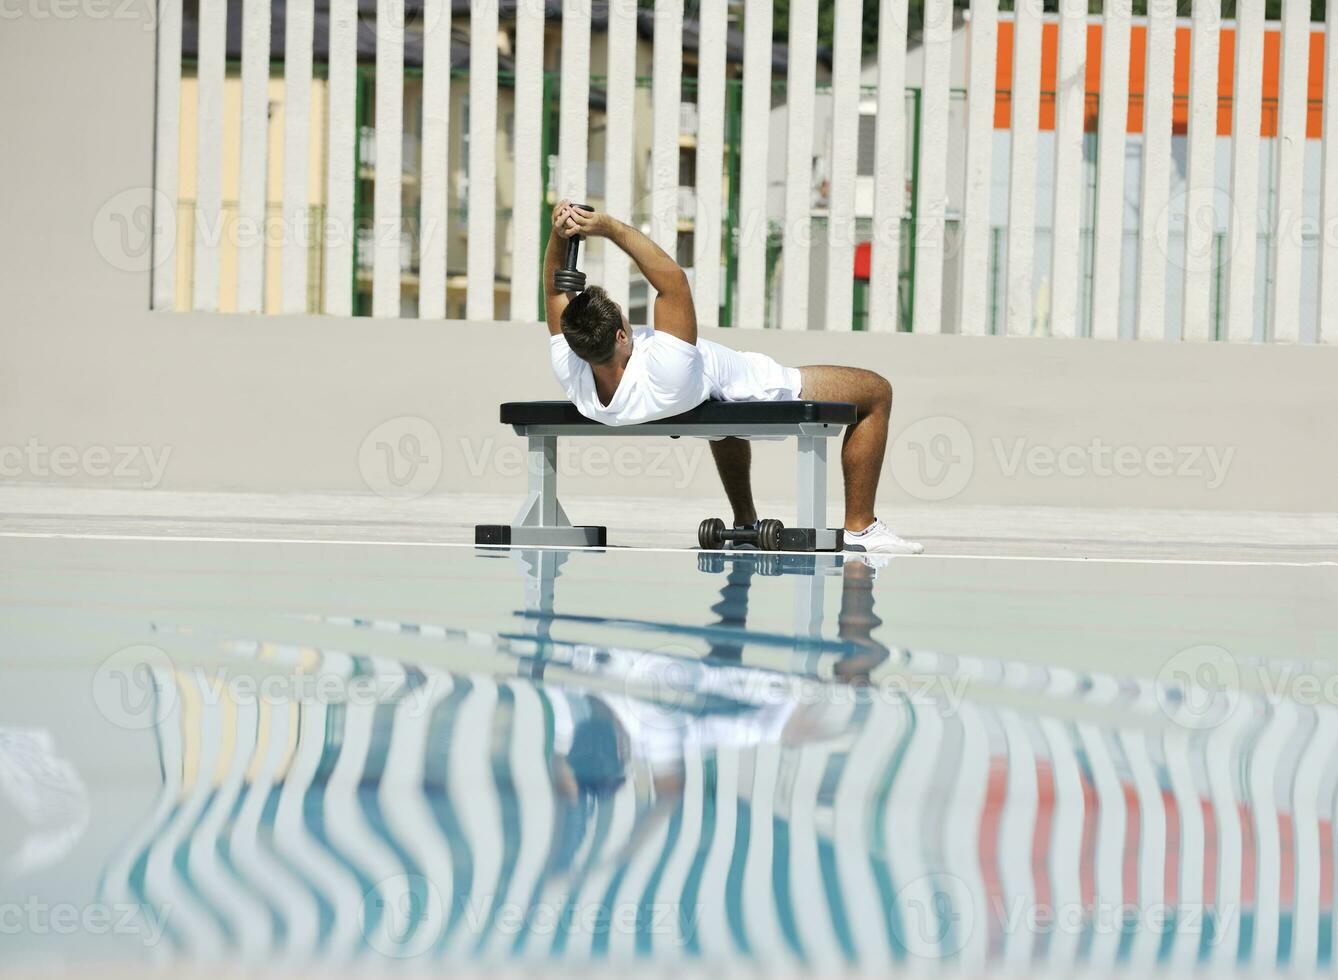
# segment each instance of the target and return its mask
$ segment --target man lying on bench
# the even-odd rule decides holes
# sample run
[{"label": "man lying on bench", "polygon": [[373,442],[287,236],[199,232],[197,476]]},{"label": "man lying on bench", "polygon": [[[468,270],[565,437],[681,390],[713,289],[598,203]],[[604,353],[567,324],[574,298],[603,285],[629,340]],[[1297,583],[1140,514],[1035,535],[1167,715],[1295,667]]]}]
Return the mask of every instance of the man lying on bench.
[{"label": "man lying on bench", "polygon": [[[875,516],[874,501],[885,451],[893,392],[888,380],[866,369],[836,366],[785,367],[762,353],[736,351],[698,336],[693,298],[685,273],[663,250],[634,228],[600,212],[577,208],[564,199],[554,208],[543,277],[552,366],[566,394],[583,416],[608,425],[630,425],[678,415],[710,399],[729,401],[782,401],[801,400],[854,403],[858,421],[845,431],[842,454],[845,495],[845,551],[918,555],[923,545],[900,538]],[[631,257],[656,293],[653,326],[633,328],[620,307],[597,285],[575,294],[556,289],[552,276],[561,264],[562,242],[575,235],[604,237]],[[731,437],[712,441],[711,448],[737,527],[754,526],[758,519],[750,485],[751,447],[746,439]]]}]

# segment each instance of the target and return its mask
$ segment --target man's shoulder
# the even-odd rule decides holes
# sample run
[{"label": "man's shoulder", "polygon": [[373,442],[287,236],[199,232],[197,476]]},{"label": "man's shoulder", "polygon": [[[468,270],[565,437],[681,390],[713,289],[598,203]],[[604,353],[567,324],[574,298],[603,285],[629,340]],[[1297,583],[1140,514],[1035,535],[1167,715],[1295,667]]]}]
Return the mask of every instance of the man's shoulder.
[{"label": "man's shoulder", "polygon": [[645,334],[634,333],[634,342],[639,342],[658,352],[664,352],[691,355],[698,350],[697,346],[667,332],[644,327]]}]

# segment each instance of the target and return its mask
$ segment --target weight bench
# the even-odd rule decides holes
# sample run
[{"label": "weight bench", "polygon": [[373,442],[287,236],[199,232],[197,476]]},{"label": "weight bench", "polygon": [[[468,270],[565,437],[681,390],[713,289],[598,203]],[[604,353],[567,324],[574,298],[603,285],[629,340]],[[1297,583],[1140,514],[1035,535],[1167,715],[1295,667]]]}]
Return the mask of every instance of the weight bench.
[{"label": "weight bench", "polygon": [[507,402],[501,405],[500,421],[528,440],[529,494],[511,525],[476,525],[476,544],[509,546],[604,547],[608,543],[606,526],[572,526],[556,494],[558,437],[660,437],[795,436],[798,443],[798,526],[783,529],[781,548],[786,551],[841,551],[844,530],[826,528],[827,441],[857,421],[856,406],[846,403],[803,401],[767,402],[707,402],[679,416],[635,425],[610,427],[582,416],[570,401]]}]

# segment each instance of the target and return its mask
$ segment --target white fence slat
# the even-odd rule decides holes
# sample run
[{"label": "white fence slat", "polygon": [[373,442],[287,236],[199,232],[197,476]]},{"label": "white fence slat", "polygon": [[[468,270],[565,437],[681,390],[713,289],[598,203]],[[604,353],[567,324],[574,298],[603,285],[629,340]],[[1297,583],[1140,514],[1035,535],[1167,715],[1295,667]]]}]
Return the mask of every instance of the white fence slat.
[{"label": "white fence slat", "polygon": [[561,59],[558,196],[579,203],[585,203],[588,154],[588,140],[590,52],[590,7],[583,2],[564,6],[561,34]]},{"label": "white fence slat", "polygon": [[735,326],[760,328],[765,325],[766,295],[766,249],[769,231],[767,212],[768,153],[772,73],[772,0],[748,0],[745,10],[742,97],[742,117],[737,258],[738,281]]},{"label": "white fence slat", "polygon": [[[660,0],[654,10],[652,102],[653,106],[650,191],[650,237],[673,258],[676,254],[677,232],[677,191],[679,176],[679,130],[681,94],[683,0]],[[654,312],[652,303],[648,308],[648,317]]]},{"label": "white fence slat", "polygon": [[1009,192],[1006,301],[1007,305],[1007,334],[1028,336],[1033,330],[1033,306],[1034,231],[1036,222],[1036,176],[1038,147],[1040,58],[1026,55],[1041,51],[1042,33],[1040,4],[1024,3],[1015,11]]},{"label": "white fence slat", "polygon": [[[956,705],[955,715],[959,724],[961,749],[954,769],[951,802],[944,816],[945,840],[979,840],[982,817],[988,795],[992,761],[985,717],[980,706],[967,699]],[[978,848],[949,848],[944,856],[944,870],[961,881],[965,887],[964,902],[973,917],[971,922],[985,922],[989,916],[987,895]],[[973,928],[959,938],[964,944],[959,958],[965,973],[984,971],[989,959],[990,936],[988,929]],[[877,903],[864,914],[870,918],[878,918]],[[892,741],[892,732],[886,731],[881,740]]]},{"label": "white fence slat", "polygon": [[[999,712],[1007,747],[1006,802],[999,819],[998,844],[999,874],[1005,893],[1029,905],[1036,900],[1034,869],[1041,856],[1035,852],[1035,827],[1040,804],[1036,754],[1030,729],[1018,711],[1007,709]],[[1020,965],[1030,958],[1033,939],[1028,930],[1008,930],[1003,943],[1002,962]]]},{"label": "white fence slat", "polygon": [[705,846],[698,895],[702,912],[697,920],[696,938],[703,956],[715,959],[732,954],[734,950],[732,931],[728,924],[726,885],[732,868],[738,828],[740,776],[739,778],[740,749],[723,742],[714,753],[716,770],[713,798],[713,819],[708,842],[702,841]]},{"label": "white fence slat", "polygon": [[1330,2],[1327,6],[1324,81],[1323,141],[1321,191],[1322,206],[1320,227],[1323,231],[1320,242],[1319,314],[1317,322],[1317,341],[1338,342],[1338,3]]},{"label": "white fence slat", "polygon": [[514,111],[513,115],[514,177],[511,223],[510,319],[527,321],[541,316],[538,306],[538,283],[540,275],[540,219],[546,189],[542,186],[541,127],[532,122],[542,117],[544,32],[545,22],[544,4],[527,0],[516,6]]},{"label": "white fence slat", "polygon": [[1282,8],[1280,80],[1276,147],[1277,161],[1275,184],[1277,191],[1273,228],[1273,299],[1270,340],[1282,342],[1298,341],[1301,315],[1301,273],[1303,261],[1304,187],[1305,163],[1310,4],[1305,0],[1285,0]]},{"label": "white fence slat", "polygon": [[[518,908],[531,900],[544,877],[558,809],[550,776],[545,767],[532,765],[535,759],[543,757],[547,740],[547,727],[544,702],[533,683],[527,680],[514,679],[507,682],[514,699],[512,734],[509,749],[509,758],[518,814],[519,845],[515,856],[505,901]],[[514,937],[496,929],[483,955],[505,955]]]},{"label": "white fence slat", "polygon": [[[773,885],[774,877],[772,872],[774,857],[782,846],[775,841],[778,786],[782,747],[775,742],[765,742],[752,751],[754,759],[750,790],[743,793],[750,803],[744,817],[747,822],[741,892],[743,931],[754,949],[780,949],[785,942]],[[750,785],[746,774],[740,777],[741,788]],[[784,787],[778,790],[784,798]]]},{"label": "white fence slat", "polygon": [[1230,193],[1232,212],[1228,233],[1228,289],[1227,336],[1230,341],[1247,342],[1255,338],[1255,283],[1257,248],[1259,141],[1261,114],[1264,13],[1264,0],[1241,0],[1237,9],[1231,152],[1232,162]]},{"label": "white fence slat", "polygon": [[170,310],[175,306],[178,175],[180,123],[182,0],[158,0],[157,66],[155,99],[156,131],[154,154],[154,195],[151,296],[153,309]]},{"label": "white fence slat", "polygon": [[[356,238],[354,207],[356,151],[357,53],[356,45],[358,20],[357,0],[331,0],[329,33],[328,134],[326,183],[324,310],[329,315],[348,316],[353,312],[354,245]],[[266,5],[269,0],[253,0]]]},{"label": "white fence slat", "polygon": [[[1045,737],[1052,770],[1054,799],[1051,838],[1047,854],[1054,908],[1079,908],[1083,900],[1081,871],[1084,828],[1087,817],[1081,765],[1076,750],[1076,738],[1069,725],[1056,717],[1041,717],[1038,724]],[[1053,964],[1077,962],[1082,935],[1074,929],[1061,929],[1052,935],[1047,959]],[[1068,671],[1053,671],[1048,693],[1050,697],[1060,696],[1071,699],[1077,696],[1072,673]]]},{"label": "white fence slat", "polygon": [[244,0],[242,30],[240,159],[239,174],[239,235],[237,241],[237,311],[244,313],[261,313],[264,305],[264,284],[269,76],[271,21],[270,0]]},{"label": "white fence slat", "polygon": [[818,11],[817,0],[793,0],[789,12],[788,69],[786,96],[787,122],[784,212],[783,274],[780,323],[783,329],[804,330],[808,328],[812,211],[813,149]]},{"label": "white fence slat", "polygon": [[[1138,843],[1135,852],[1137,867],[1137,899],[1144,908],[1164,907],[1166,903],[1165,881],[1167,876],[1167,822],[1163,787],[1149,752],[1149,736],[1144,732],[1129,728],[1121,729],[1120,736],[1126,765],[1138,804],[1139,822]],[[1159,948],[1164,937],[1155,929],[1139,929],[1135,933],[1127,955],[1127,963],[1150,973],[1156,968]]]},{"label": "white fence slat", "polygon": [[1081,218],[1085,182],[1083,153],[1087,60],[1087,5],[1085,0],[1061,0],[1058,39],[1053,213],[1052,226],[1050,333],[1055,336],[1077,337],[1080,313],[1082,273]]},{"label": "white fence slat", "polygon": [[1302,750],[1293,781],[1293,805],[1295,888],[1291,966],[1299,972],[1313,972],[1317,969],[1320,944],[1320,911],[1327,904],[1322,887],[1324,834],[1331,831],[1329,820],[1332,807],[1332,794],[1324,791],[1326,770],[1332,758],[1338,733],[1338,715],[1331,704],[1325,703],[1313,708],[1315,727]]},{"label": "white fence slat", "polygon": [[[422,116],[422,158],[420,172],[419,259],[419,318],[441,319],[446,317],[447,244],[449,236],[449,139],[451,71],[451,0],[425,0],[424,9]],[[525,118],[519,113],[521,98],[539,99],[540,93],[530,94],[522,91],[519,41],[517,47],[517,119]],[[532,127],[516,126],[516,166],[520,171],[522,140],[529,141]],[[522,4],[518,10],[518,37],[522,36],[526,5]],[[537,163],[534,172],[527,175],[537,188]]]},{"label": "white fence slat", "polygon": [[984,335],[988,328],[989,285],[987,276],[971,273],[989,268],[991,239],[990,194],[996,101],[998,0],[972,0],[968,36],[969,47],[966,149],[960,266],[965,274],[959,275],[960,287],[958,334]]},{"label": "white fence slat", "polygon": [[[634,4],[616,2],[609,5],[607,82],[606,86],[607,130],[609,134],[633,132],[637,41],[636,24],[636,8]],[[633,221],[633,149],[630,140],[607,139],[605,155],[605,208],[610,215],[627,222]],[[616,247],[604,247],[603,267],[604,287],[612,298],[626,310],[630,295],[629,283],[630,263],[627,255]]]},{"label": "white fence slat", "polygon": [[1098,152],[1094,254],[1093,267],[1100,272],[1093,277],[1092,318],[1091,336],[1112,340],[1119,335],[1124,212],[1125,206],[1125,151],[1127,135],[1131,20],[1131,0],[1111,0],[1104,4],[1101,78],[1098,125]]},{"label": "white fence slat", "polygon": [[947,174],[952,46],[953,0],[926,0],[924,7],[924,42],[919,183],[917,206],[914,333],[942,333],[942,292],[947,202]]},{"label": "white fence slat", "polygon": [[309,202],[309,168],[314,0],[292,0],[287,4],[284,67],[284,141],[282,207],[283,229],[281,259],[281,313],[307,313],[308,268],[310,235],[308,224]]},{"label": "white fence slat", "polygon": [[[1125,833],[1128,815],[1124,786],[1110,752],[1111,747],[1102,728],[1090,723],[1083,723],[1077,727],[1089,764],[1097,816],[1094,868],[1096,902],[1107,908],[1117,908],[1124,902]],[[1119,956],[1120,938],[1116,930],[1098,930],[1091,947],[1088,961],[1100,968],[1111,968]],[[1108,703],[1114,698],[1101,698]]]},{"label": "white fence slat", "polygon": [[[1215,893],[1204,897],[1219,910],[1239,908],[1243,890],[1243,832],[1248,818],[1242,814],[1237,787],[1238,759],[1248,760],[1249,748],[1243,744],[1242,729],[1252,713],[1243,701],[1226,721],[1209,732],[1203,751],[1209,796],[1214,813],[1215,833]],[[1238,962],[1240,920],[1235,915],[1223,915],[1220,933],[1215,929],[1214,944],[1218,964],[1235,968]]]},{"label": "white fence slat", "polygon": [[374,191],[374,243],[372,312],[375,317],[391,318],[400,316],[401,280],[403,109],[403,76],[404,0],[377,0],[376,39],[375,136],[376,160]]},{"label": "white fence slat", "polygon": [[[1253,750],[1245,767],[1246,791],[1251,804],[1251,814],[1254,831],[1254,861],[1256,898],[1253,918],[1252,955],[1254,970],[1274,969],[1278,961],[1278,943],[1282,925],[1281,897],[1283,869],[1281,829],[1279,818],[1282,812],[1277,793],[1279,767],[1285,769],[1284,757],[1297,738],[1298,709],[1295,702],[1284,698],[1271,708],[1254,741]],[[1289,786],[1285,805],[1291,810],[1291,795]]]},{"label": "white fence slat", "polygon": [[719,325],[721,256],[721,233],[726,205],[723,178],[726,33],[726,9],[723,0],[702,4],[700,11],[698,63],[698,133],[696,157],[696,203],[694,227],[694,295],[697,320],[700,325]]},{"label": "white fence slat", "polygon": [[194,222],[193,310],[217,313],[219,307],[219,297],[221,222],[224,64],[226,32],[226,0],[200,0],[198,29],[196,196]]},{"label": "white fence slat", "polygon": [[[1196,778],[1193,758],[1194,746],[1202,746],[1202,737],[1180,725],[1173,724],[1165,733],[1162,740],[1167,777],[1174,800],[1179,834],[1178,903],[1184,908],[1199,907],[1212,897],[1204,895],[1204,869],[1206,856],[1203,796]],[[1176,938],[1171,947],[1168,962],[1173,969],[1192,970],[1198,954],[1200,931],[1196,925],[1181,921],[1175,926]]]},{"label": "white fence slat", "polygon": [[908,7],[907,0],[881,0],[879,28],[878,86],[874,180],[874,205],[869,296],[869,330],[874,331],[895,331],[899,329],[898,291],[900,275],[901,223],[905,194],[906,101],[905,82]]},{"label": "white fence slat", "polygon": [[[677,837],[671,850],[664,857],[663,870],[654,891],[647,894],[659,909],[683,908],[685,888],[688,877],[706,855],[704,848],[710,844],[702,832],[707,807],[708,791],[713,797],[715,787],[706,783],[703,753],[707,750],[689,743],[683,750],[683,780],[681,820]],[[684,944],[686,937],[671,924],[664,937],[670,946]],[[637,937],[629,930],[619,930],[625,933],[627,944],[635,947]],[[638,896],[636,902],[646,900]]]},{"label": "white fence slat", "polygon": [[[471,320],[489,320],[493,319],[496,270],[496,226],[497,54],[498,15],[497,0],[475,0],[471,3],[469,97],[469,176],[466,317]],[[588,35],[587,31],[587,72],[588,76]]]},{"label": "white fence slat", "polygon": [[1163,339],[1166,331],[1166,285],[1169,249],[1169,231],[1166,215],[1170,200],[1173,92],[1176,22],[1175,4],[1167,0],[1154,0],[1149,7],[1145,68],[1140,226],[1139,267],[1135,330],[1138,339]]},{"label": "white fence slat", "polygon": [[1220,3],[1215,0],[1194,0],[1192,13],[1187,167],[1185,199],[1185,237],[1183,263],[1183,295],[1181,338],[1187,340],[1209,340],[1215,252],[1215,174],[1219,72]]},{"label": "white fence slat", "polygon": [[832,81],[831,162],[829,192],[827,287],[824,329],[846,331],[853,329],[853,273],[856,231],[855,186],[858,146],[862,21],[862,0],[836,0]]}]

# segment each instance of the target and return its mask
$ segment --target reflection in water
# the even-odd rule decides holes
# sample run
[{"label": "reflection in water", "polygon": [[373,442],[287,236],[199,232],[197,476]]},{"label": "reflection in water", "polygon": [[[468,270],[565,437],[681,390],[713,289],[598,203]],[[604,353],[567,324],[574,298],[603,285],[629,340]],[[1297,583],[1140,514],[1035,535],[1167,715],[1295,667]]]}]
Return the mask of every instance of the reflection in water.
[{"label": "reflection in water", "polygon": [[54,865],[70,853],[86,831],[89,821],[88,792],[73,765],[57,752],[53,737],[47,731],[0,727],[0,799],[6,802],[23,825],[19,832],[23,840],[5,840],[7,854],[0,866],[4,876],[17,876]]},{"label": "reflection in water", "polygon": [[[179,706],[157,729],[164,784],[158,804],[104,876],[107,896],[169,910],[168,936],[188,955],[348,959],[360,955],[476,959],[677,956],[871,966],[936,959],[962,965],[1120,966],[1327,963],[1332,949],[1332,751],[1338,732],[1331,710],[1243,698],[1223,723],[1201,728],[1169,723],[1161,704],[1177,704],[1150,681],[889,648],[877,640],[872,569],[832,557],[703,556],[701,569],[721,584],[704,626],[572,615],[555,609],[564,554],[517,553],[525,572],[525,604],[510,632],[486,633],[437,624],[332,617],[308,624],[360,654],[235,638],[228,645],[256,673],[310,682],[246,698],[213,671],[157,671],[156,682]],[[793,585],[796,622],[791,634],[748,629],[750,595]],[[425,644],[423,661],[407,662],[374,653],[383,636]],[[824,583],[841,584],[836,636],[822,633]],[[469,669],[441,670],[426,645],[446,640]],[[556,638],[610,632],[646,636],[636,647]]]}]

